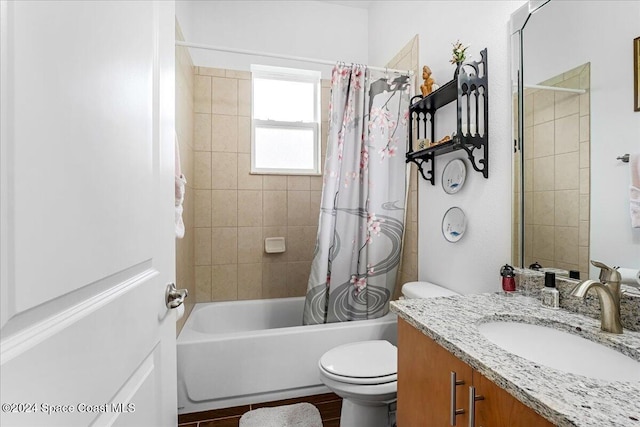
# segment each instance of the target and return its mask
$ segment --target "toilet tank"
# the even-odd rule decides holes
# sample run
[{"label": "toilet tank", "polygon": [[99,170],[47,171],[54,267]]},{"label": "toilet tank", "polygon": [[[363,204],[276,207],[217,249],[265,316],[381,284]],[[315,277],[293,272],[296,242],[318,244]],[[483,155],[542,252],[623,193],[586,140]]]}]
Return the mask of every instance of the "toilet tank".
[{"label": "toilet tank", "polygon": [[455,292],[435,284],[429,282],[419,281],[411,282],[405,283],[402,287],[402,294],[406,299],[425,298],[430,298],[444,296],[449,296],[460,295]]}]

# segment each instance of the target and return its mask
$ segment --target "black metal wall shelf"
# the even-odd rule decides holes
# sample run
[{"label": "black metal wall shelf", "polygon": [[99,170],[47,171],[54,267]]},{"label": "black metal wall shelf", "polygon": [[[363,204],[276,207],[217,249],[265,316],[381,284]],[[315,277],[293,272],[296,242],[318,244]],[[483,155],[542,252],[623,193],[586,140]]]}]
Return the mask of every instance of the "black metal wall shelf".
[{"label": "black metal wall shelf", "polygon": [[[481,57],[480,61],[472,61],[466,62],[459,66],[453,79],[425,97],[419,95],[412,98],[409,110],[409,144],[406,161],[415,163],[424,179],[435,185],[435,156],[463,149],[467,154],[473,168],[488,179],[488,87],[487,64],[487,50],[483,49],[480,53]],[[427,139],[434,142],[435,126],[435,115],[437,110],[453,101],[457,102],[456,130],[451,140],[443,143],[414,151],[414,135],[416,140]],[[483,154],[481,158],[477,155]]]}]

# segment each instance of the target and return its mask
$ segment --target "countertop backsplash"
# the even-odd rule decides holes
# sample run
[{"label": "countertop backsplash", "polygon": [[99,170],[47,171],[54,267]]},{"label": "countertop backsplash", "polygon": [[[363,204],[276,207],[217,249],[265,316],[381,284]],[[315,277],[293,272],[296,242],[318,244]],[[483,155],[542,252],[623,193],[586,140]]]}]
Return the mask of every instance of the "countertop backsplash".
[{"label": "countertop backsplash", "polygon": [[[600,317],[600,306],[597,295],[593,292],[589,292],[585,300],[569,295],[579,281],[560,276],[556,276],[556,287],[559,291],[560,307],[573,312],[599,319]],[[621,320],[623,327],[629,330],[640,332],[640,289],[629,286],[622,285],[621,310]],[[528,269],[515,268],[515,273],[516,289],[524,295],[539,298],[541,289],[544,287],[544,273]]]}]

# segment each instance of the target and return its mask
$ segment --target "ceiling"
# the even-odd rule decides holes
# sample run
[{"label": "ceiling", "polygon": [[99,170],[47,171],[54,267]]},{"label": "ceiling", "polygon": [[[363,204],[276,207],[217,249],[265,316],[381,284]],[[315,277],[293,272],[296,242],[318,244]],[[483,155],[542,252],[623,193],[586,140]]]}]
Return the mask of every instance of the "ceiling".
[{"label": "ceiling", "polygon": [[369,9],[373,1],[367,0],[346,0],[342,1],[336,0],[319,0],[327,3],[331,3],[343,6],[354,7],[364,9]]}]

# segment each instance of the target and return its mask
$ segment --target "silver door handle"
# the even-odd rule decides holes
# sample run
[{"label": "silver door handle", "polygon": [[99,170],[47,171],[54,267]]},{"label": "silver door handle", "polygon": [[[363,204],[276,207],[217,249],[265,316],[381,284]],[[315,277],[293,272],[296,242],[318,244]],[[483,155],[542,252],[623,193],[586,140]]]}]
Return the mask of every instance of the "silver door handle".
[{"label": "silver door handle", "polygon": [[484,396],[480,395],[476,395],[475,387],[471,386],[469,388],[469,427],[475,427],[475,402],[479,400],[484,400]]},{"label": "silver door handle", "polygon": [[457,375],[455,371],[451,371],[450,374],[450,426],[456,426],[456,417],[459,415],[464,414],[464,409],[456,409],[456,387],[464,384],[464,380],[457,380]]},{"label": "silver door handle", "polygon": [[174,283],[169,283],[171,284],[167,285],[165,296],[165,301],[167,308],[172,309],[176,308],[183,304],[184,300],[188,295],[188,289],[177,289]]}]

